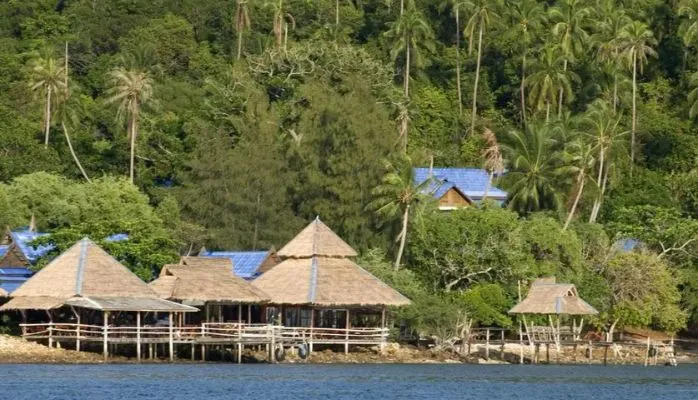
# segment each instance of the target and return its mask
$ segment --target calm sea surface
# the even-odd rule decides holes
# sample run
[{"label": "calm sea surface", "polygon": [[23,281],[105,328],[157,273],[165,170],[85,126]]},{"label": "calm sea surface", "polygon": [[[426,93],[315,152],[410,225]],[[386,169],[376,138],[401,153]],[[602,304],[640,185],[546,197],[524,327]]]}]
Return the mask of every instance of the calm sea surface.
[{"label": "calm sea surface", "polygon": [[41,400],[60,399],[187,400],[210,399],[308,399],[381,399],[535,399],[698,399],[698,365],[686,365],[675,368],[630,366],[558,366],[412,365],[186,365],[106,365],[84,366],[62,365],[0,365],[0,398]]}]

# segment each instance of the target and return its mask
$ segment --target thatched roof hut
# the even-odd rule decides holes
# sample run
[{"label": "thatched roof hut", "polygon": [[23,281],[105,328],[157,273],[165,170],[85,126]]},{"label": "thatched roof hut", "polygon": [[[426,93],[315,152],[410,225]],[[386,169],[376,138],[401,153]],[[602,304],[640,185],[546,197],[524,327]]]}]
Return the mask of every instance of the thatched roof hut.
[{"label": "thatched roof hut", "polygon": [[207,263],[211,260],[196,260],[192,262],[192,259],[201,259],[205,257],[188,257],[187,265],[165,265],[162,269],[159,278],[148,285],[162,298],[181,302],[191,305],[203,305],[208,302],[228,304],[256,304],[268,302],[269,298],[262,290],[254,287],[246,281],[234,275],[232,271],[232,263],[230,259],[212,258],[219,264]]},{"label": "thatched roof hut", "polygon": [[86,237],[74,245],[47,265],[12,293],[11,300],[2,306],[0,310],[47,310],[67,306],[72,306],[105,311],[127,311],[184,312],[199,311],[195,308],[160,299],[157,294],[133,273]]},{"label": "thatched roof hut", "polygon": [[5,290],[1,288],[0,289],[0,297],[9,297],[9,293]]},{"label": "thatched roof hut", "polygon": [[532,314],[555,315],[594,315],[599,312],[579,297],[576,287],[572,284],[556,283],[555,278],[545,278],[536,280],[532,285],[526,298],[509,311],[510,314]]},{"label": "thatched roof hut", "polygon": [[411,303],[408,299],[353,262],[349,257],[356,256],[356,251],[340,238],[328,227],[317,218],[277,253],[286,259],[251,283],[270,295],[271,303],[290,305],[311,305],[323,307],[352,306],[380,307],[385,306],[403,306]]}]

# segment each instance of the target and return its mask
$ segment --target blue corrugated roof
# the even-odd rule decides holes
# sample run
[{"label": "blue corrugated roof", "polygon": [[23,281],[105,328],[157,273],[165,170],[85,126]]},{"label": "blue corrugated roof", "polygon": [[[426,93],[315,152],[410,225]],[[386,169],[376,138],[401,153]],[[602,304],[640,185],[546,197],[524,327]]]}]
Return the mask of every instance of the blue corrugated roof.
[{"label": "blue corrugated roof", "polygon": [[118,233],[107,237],[105,240],[109,242],[118,242],[125,241],[129,240],[129,235],[125,233]]},{"label": "blue corrugated roof", "polygon": [[9,248],[9,245],[0,245],[0,258],[2,258],[7,252]]},{"label": "blue corrugated roof", "polygon": [[21,267],[11,267],[7,268],[0,268],[0,280],[5,279],[5,277],[15,276],[26,277],[30,277],[33,273],[29,269]]},{"label": "blue corrugated roof", "polygon": [[49,234],[35,232],[28,230],[17,230],[10,233],[13,242],[22,252],[28,261],[33,264],[39,258],[54,249],[54,245],[42,245],[35,247],[29,244],[36,239],[47,235]]},{"label": "blue corrugated roof", "polygon": [[626,252],[631,252],[641,246],[641,242],[637,239],[631,238],[622,238],[624,239],[619,239],[616,243],[616,245],[621,251]]},{"label": "blue corrugated roof", "polygon": [[258,274],[258,270],[270,252],[266,251],[208,251],[200,255],[202,256],[211,257],[230,258],[232,261],[235,275],[244,279],[254,279]]},{"label": "blue corrugated roof", "polygon": [[24,283],[24,281],[18,282],[12,282],[0,281],[0,288],[4,289],[8,294],[10,294],[16,290],[18,288]]},{"label": "blue corrugated roof", "polygon": [[[433,168],[431,171],[432,177],[438,181],[432,191],[436,199],[440,198],[449,190],[454,187],[474,201],[481,201],[488,183],[489,177],[488,172],[483,169],[471,168]],[[488,193],[488,197],[497,200],[503,201],[508,197],[506,192],[494,186],[490,186]],[[430,168],[415,168],[415,182],[420,183],[425,181],[429,178]]]}]

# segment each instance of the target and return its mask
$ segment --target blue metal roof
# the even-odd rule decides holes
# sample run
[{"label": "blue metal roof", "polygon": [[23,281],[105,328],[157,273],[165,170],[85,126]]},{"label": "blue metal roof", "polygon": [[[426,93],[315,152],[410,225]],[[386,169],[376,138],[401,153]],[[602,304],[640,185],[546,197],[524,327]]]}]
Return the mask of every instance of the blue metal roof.
[{"label": "blue metal roof", "polygon": [[2,258],[7,252],[9,248],[9,245],[0,245],[0,258]]},{"label": "blue metal roof", "polygon": [[270,253],[267,251],[207,251],[200,256],[213,257],[228,258],[232,259],[234,272],[237,276],[248,280],[253,279],[259,275],[258,270]]},{"label": "blue metal roof", "polygon": [[[474,201],[481,201],[488,183],[489,177],[488,172],[483,169],[471,168],[433,168],[431,171],[432,177],[440,182],[435,185],[432,191],[435,198],[440,198],[449,190],[454,187]],[[507,192],[506,192],[494,186],[490,186],[488,193],[488,198],[501,201],[507,200]],[[418,184],[424,182],[429,178],[430,168],[415,168],[415,180]]]},{"label": "blue metal roof", "polygon": [[34,240],[40,237],[46,236],[49,234],[30,231],[31,230],[17,230],[10,233],[12,241],[22,252],[28,261],[33,264],[41,257],[45,255],[49,252],[54,249],[55,246],[51,245],[42,245],[35,247],[29,244]]},{"label": "blue metal roof", "polygon": [[10,294],[16,290],[18,288],[24,283],[24,281],[18,282],[12,282],[0,281],[0,288],[4,289],[8,294]]},{"label": "blue metal roof", "polygon": [[118,233],[107,237],[105,240],[108,242],[118,242],[125,241],[129,240],[129,235],[125,233]]},{"label": "blue metal roof", "polygon": [[642,244],[640,240],[632,238],[623,238],[616,241],[616,247],[618,247],[621,251],[626,252],[631,252],[634,250],[638,249],[641,245]]},{"label": "blue metal roof", "polygon": [[21,267],[10,267],[8,268],[0,268],[0,280],[4,280],[8,277],[16,276],[21,277],[30,277],[33,273],[29,269]]}]

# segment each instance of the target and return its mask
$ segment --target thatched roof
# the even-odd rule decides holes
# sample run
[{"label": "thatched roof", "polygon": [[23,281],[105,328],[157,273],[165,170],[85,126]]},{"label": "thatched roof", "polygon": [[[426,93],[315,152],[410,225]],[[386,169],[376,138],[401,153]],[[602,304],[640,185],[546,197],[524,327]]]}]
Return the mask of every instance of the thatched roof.
[{"label": "thatched roof", "polygon": [[279,304],[299,305],[334,306],[366,306],[370,307],[391,306],[402,306],[410,304],[410,300],[405,297],[347,258],[314,257],[302,259],[287,259],[256,279],[251,284],[269,294],[272,303]]},{"label": "thatched roof", "polygon": [[357,256],[356,251],[337,235],[318,218],[313,221],[277,253],[282,258],[309,258],[314,256],[337,257],[353,257]]},{"label": "thatched roof", "polygon": [[82,306],[89,304],[88,308],[108,310],[98,304],[106,305],[113,298],[115,304],[121,299],[128,299],[129,306],[123,311],[138,310],[138,302],[142,303],[141,312],[154,310],[154,304],[158,303],[158,311],[197,311],[196,309],[160,299],[154,291],[134,274],[93,242],[85,237],[47,265],[12,293],[12,299],[0,308],[0,310],[21,309],[49,309],[72,304]]},{"label": "thatched roof", "polygon": [[541,314],[574,315],[594,315],[599,312],[579,297],[575,286],[571,284],[563,284],[555,283],[555,278],[546,278],[537,280],[533,283],[526,298],[509,311],[510,314]]},{"label": "thatched roof", "polygon": [[200,305],[206,302],[229,303],[264,303],[269,300],[269,296],[246,281],[234,275],[230,259],[213,259],[224,265],[195,266],[185,265],[166,265],[162,268],[160,277],[148,285],[162,298],[179,301],[194,305]]},{"label": "thatched roof", "polygon": [[0,297],[8,297],[9,295],[9,293],[5,290],[1,288],[0,289]]},{"label": "thatched roof", "polygon": [[230,259],[214,257],[190,256],[184,256],[180,258],[180,265],[185,265],[195,267],[225,267],[232,271],[233,267],[232,262]]}]

